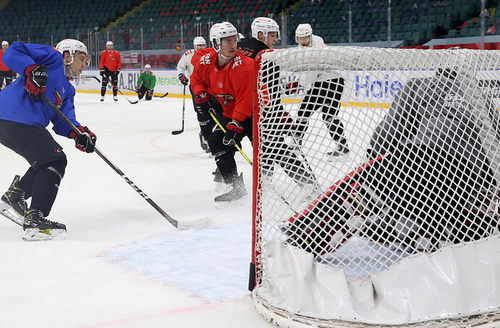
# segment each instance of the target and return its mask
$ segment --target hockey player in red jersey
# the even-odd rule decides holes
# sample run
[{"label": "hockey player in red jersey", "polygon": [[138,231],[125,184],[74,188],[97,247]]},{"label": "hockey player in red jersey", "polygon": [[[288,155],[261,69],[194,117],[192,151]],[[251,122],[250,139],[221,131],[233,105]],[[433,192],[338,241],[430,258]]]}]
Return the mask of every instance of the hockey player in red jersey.
[{"label": "hockey player in red jersey", "polygon": [[0,51],[0,92],[4,84],[3,83],[5,77],[5,86],[7,86],[12,82],[14,73],[13,72],[13,71],[6,66],[5,65],[2,60],[2,56],[9,46],[9,44],[7,41],[3,41],[2,44],[2,48]]},{"label": "hockey player in red jersey", "polygon": [[239,41],[238,46],[238,51],[247,56],[255,60],[256,55],[262,50],[269,49],[273,49],[275,44],[280,38],[280,29],[278,24],[273,19],[265,17],[257,17],[252,23],[251,29],[252,31],[252,38],[245,38]]},{"label": "hockey player in red jersey", "polygon": [[197,51],[193,57],[192,62],[194,69],[191,79],[191,86],[195,95],[196,111],[210,118],[211,103],[211,94],[220,104],[223,110],[216,113],[217,120],[224,127],[225,133],[218,125],[209,138],[209,146],[213,155],[224,182],[232,187],[229,191],[215,198],[215,202],[230,202],[245,196],[247,192],[245,188],[242,175],[238,175],[236,163],[234,159],[235,148],[234,143],[239,144],[245,135],[252,139],[253,82],[253,60],[245,56],[237,51],[238,34],[236,28],[228,22],[224,22],[213,25],[210,31],[210,40],[214,48],[205,49]]},{"label": "hockey player in red jersey", "polygon": [[[106,92],[106,88],[108,83],[108,78],[116,87],[118,84],[118,75],[121,70],[121,57],[119,52],[113,49],[113,42],[109,40],[106,44],[107,50],[102,51],[100,61],[100,74],[102,77],[101,98],[101,102],[104,101],[104,97]],[[113,87],[113,97],[114,101],[118,101],[117,94],[117,89]]]}]

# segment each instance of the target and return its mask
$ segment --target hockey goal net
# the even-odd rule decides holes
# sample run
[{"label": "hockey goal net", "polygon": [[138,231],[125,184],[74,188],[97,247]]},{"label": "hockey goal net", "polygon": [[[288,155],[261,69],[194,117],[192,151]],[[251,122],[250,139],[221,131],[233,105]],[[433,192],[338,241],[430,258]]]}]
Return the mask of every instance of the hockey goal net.
[{"label": "hockey goal net", "polygon": [[269,321],[282,327],[413,326],[456,327],[484,326],[493,327],[500,324],[500,238],[499,230],[500,136],[500,52],[459,49],[447,50],[428,50],[343,47],[293,48],[270,51],[259,56],[257,86],[259,109],[255,111],[254,172],[254,245],[250,284],[256,309]]}]

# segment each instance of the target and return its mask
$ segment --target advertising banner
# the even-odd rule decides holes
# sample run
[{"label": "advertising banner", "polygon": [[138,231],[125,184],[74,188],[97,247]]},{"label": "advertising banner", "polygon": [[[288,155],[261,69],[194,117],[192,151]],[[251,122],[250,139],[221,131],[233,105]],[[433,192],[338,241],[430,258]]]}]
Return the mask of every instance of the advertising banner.
[{"label": "advertising banner", "polygon": [[[163,94],[167,92],[171,95],[176,95],[174,94],[183,95],[183,86],[178,79],[178,70],[152,70],[156,77],[156,85],[154,89],[155,93]],[[118,87],[122,92],[134,90],[137,85],[137,81],[141,71],[139,70],[122,70],[118,77]],[[78,79],[72,82],[78,92],[80,90],[101,92],[101,84],[95,78],[81,78],[83,79]],[[94,76],[102,81],[103,77],[100,75],[98,70],[84,70],[81,76]],[[106,90],[111,91],[112,87],[109,82]]]}]

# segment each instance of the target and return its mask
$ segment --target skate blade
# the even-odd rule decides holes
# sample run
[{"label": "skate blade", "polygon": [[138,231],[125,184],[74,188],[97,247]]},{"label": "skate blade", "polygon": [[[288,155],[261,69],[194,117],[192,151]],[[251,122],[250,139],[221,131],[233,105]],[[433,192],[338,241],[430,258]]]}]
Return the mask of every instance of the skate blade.
[{"label": "skate blade", "polygon": [[[214,188],[216,192],[219,192],[224,193],[228,191],[229,191],[229,186],[225,184],[222,182],[215,182],[215,186]],[[225,190],[224,191],[224,192],[221,191]]]},{"label": "skate blade", "polygon": [[225,202],[219,201],[221,202],[215,202],[215,208],[219,210],[224,210],[228,209],[241,207],[244,206],[247,195],[246,195],[234,200],[233,200],[229,202]]},{"label": "skate blade", "polygon": [[23,225],[24,221],[24,217],[16,213],[12,207],[8,204],[2,201],[0,201],[0,214],[2,215],[13,222],[21,226]]},{"label": "skate blade", "polygon": [[344,153],[338,152],[332,152],[332,154],[327,154],[327,161],[330,162],[345,162],[351,159],[350,158],[351,151],[348,151]]},{"label": "skate blade", "polygon": [[62,229],[52,229],[39,231],[41,230],[37,228],[29,228],[25,230],[25,235],[21,238],[25,241],[40,241],[57,240],[61,240],[65,239],[66,234],[66,230]]}]

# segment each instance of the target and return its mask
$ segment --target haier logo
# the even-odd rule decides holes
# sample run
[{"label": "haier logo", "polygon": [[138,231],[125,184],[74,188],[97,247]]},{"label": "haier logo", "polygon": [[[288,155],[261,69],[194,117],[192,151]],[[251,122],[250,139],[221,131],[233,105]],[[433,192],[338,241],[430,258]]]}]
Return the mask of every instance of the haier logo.
[{"label": "haier logo", "polygon": [[403,88],[403,83],[399,81],[389,81],[389,75],[385,75],[384,80],[377,80],[369,75],[363,76],[356,75],[355,89],[356,93],[356,97],[362,94],[363,96],[370,97],[385,98],[389,97],[393,98],[399,90]]}]

